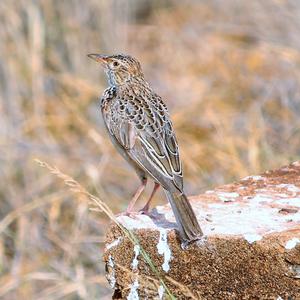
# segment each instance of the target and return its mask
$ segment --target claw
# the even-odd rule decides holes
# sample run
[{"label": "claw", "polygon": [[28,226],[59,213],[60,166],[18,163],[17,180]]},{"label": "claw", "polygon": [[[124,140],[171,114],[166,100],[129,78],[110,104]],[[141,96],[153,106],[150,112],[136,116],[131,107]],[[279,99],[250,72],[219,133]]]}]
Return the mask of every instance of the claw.
[{"label": "claw", "polygon": [[116,217],[125,216],[129,217],[133,219],[137,219],[136,217],[139,213],[140,212],[128,211],[124,211],[126,212],[122,212],[116,215]]}]

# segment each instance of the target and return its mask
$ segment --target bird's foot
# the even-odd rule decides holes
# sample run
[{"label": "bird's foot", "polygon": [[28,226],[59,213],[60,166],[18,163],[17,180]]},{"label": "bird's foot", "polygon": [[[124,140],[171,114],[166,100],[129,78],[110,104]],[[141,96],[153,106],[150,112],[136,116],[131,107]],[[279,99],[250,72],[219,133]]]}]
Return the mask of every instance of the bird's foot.
[{"label": "bird's foot", "polygon": [[120,213],[116,215],[116,217],[125,216],[127,216],[133,219],[137,219],[137,217],[136,216],[140,214],[140,212],[132,211],[126,211],[128,210],[125,211]]},{"label": "bird's foot", "polygon": [[145,215],[152,219],[158,219],[158,217],[153,210],[151,210],[148,208],[145,209],[145,206],[143,209],[139,210],[139,212],[141,215]]},{"label": "bird's foot", "polygon": [[151,198],[150,201],[148,200],[149,201],[145,204],[143,208],[138,211],[142,214],[149,215],[150,206]]},{"label": "bird's foot", "polygon": [[150,216],[151,214],[150,210],[148,209],[150,208],[144,208],[146,207],[143,208],[139,210],[139,214]]}]

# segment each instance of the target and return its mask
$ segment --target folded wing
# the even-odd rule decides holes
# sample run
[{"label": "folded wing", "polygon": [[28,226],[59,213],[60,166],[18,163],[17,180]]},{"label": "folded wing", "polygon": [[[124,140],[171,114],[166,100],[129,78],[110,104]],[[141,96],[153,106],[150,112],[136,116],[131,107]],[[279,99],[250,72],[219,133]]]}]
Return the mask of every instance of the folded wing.
[{"label": "folded wing", "polygon": [[173,186],[181,192],[183,188],[182,177],[182,170],[178,146],[170,118],[166,107],[158,95],[152,95],[151,99],[146,99],[141,96],[133,96],[128,99],[119,99],[110,106],[109,111],[103,111],[104,120],[110,132],[116,139],[120,145],[126,149],[131,157],[137,163],[158,182],[170,189]]}]

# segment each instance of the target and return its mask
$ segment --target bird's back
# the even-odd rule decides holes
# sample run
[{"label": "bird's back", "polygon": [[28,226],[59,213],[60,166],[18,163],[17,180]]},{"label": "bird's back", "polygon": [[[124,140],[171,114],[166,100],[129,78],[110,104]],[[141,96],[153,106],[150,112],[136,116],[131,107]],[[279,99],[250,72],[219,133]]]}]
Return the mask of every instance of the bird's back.
[{"label": "bird's back", "polygon": [[109,130],[124,147],[132,154],[133,158],[145,167],[152,177],[160,180],[163,178],[167,188],[176,188],[181,191],[183,190],[182,172],[178,146],[167,108],[161,98],[146,84],[129,84],[105,91],[102,102],[102,110],[105,121]]}]

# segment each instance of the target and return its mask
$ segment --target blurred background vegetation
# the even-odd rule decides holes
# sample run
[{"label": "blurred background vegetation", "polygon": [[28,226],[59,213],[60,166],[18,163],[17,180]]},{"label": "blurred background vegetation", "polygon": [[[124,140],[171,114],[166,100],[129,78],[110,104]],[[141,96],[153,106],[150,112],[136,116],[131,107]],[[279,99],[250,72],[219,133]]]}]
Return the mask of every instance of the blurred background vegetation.
[{"label": "blurred background vegetation", "polygon": [[[299,158],[300,150],[300,76],[300,1],[270,0],[237,1],[233,0],[188,1],[170,0],[159,1],[117,0],[113,1],[1,0],[0,5],[0,199],[0,299],[110,299],[111,292],[106,281],[101,257],[105,233],[109,220],[101,214],[90,211],[86,201],[69,193],[62,183],[34,162],[35,157],[46,161],[72,176],[90,191],[108,203],[115,213],[123,211],[139,183],[134,173],[116,152],[106,136],[99,112],[98,97],[107,85],[101,67],[86,57],[87,53],[129,53],[141,60],[146,77],[169,106],[179,141],[184,167],[186,190],[188,194],[197,194],[209,188],[288,163]],[[159,192],[155,203],[166,203],[163,194]]]}]

